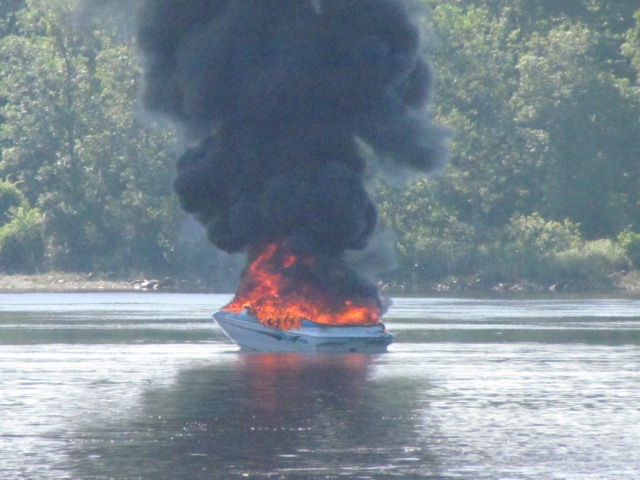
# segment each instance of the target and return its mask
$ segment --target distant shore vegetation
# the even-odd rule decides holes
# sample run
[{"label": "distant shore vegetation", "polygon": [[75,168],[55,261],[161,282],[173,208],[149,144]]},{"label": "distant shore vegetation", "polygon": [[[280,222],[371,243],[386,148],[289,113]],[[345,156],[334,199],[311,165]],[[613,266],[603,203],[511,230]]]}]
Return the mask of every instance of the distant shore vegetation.
[{"label": "distant shore vegetation", "polygon": [[[373,174],[368,186],[379,208],[379,229],[397,251],[393,269],[378,271],[383,289],[395,292],[481,288],[537,290],[584,290],[634,284],[640,264],[640,9],[636,0],[577,0],[569,2],[521,0],[423,0],[425,50],[437,78],[431,112],[437,122],[453,130],[449,163],[438,176],[388,182]],[[106,278],[176,278],[225,290],[237,280],[243,261],[214,250],[198,225],[181,211],[170,187],[179,145],[177,134],[159,119],[147,118],[139,106],[140,67],[129,12],[115,10],[107,15],[78,13],[76,3],[65,0],[10,0],[0,3],[0,275],[28,275],[69,272]],[[370,170],[385,169],[372,159]]]}]

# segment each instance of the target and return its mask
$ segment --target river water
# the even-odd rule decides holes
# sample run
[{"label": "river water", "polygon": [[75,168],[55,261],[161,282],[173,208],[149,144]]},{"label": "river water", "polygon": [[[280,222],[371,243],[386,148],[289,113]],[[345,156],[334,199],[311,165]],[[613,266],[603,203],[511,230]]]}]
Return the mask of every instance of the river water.
[{"label": "river water", "polygon": [[537,299],[397,298],[384,320],[398,340],[382,355],[305,356],[274,354],[241,354],[210,320],[210,314],[231,298],[224,295],[145,294],[40,294],[0,294],[0,477],[4,479],[394,479],[640,479],[640,300],[629,298],[593,298],[549,297]]}]

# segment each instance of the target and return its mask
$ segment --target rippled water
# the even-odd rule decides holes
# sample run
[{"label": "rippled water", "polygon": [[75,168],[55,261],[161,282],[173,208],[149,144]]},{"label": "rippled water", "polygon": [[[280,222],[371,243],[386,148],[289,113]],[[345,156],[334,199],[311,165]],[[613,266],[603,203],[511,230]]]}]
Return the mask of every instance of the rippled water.
[{"label": "rippled water", "polygon": [[230,298],[222,295],[116,294],[0,294],[0,479],[381,479],[385,478],[501,479],[640,479],[640,300],[627,298],[589,299],[554,297],[539,299],[398,298],[386,317],[387,328],[397,333],[397,340],[384,355],[307,356],[267,354],[240,354],[208,317]]}]

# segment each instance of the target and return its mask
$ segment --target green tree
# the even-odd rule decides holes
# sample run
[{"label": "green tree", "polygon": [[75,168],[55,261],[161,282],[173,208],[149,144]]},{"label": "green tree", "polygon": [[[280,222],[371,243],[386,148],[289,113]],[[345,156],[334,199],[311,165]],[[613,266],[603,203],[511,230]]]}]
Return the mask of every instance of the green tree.
[{"label": "green tree", "polygon": [[442,2],[433,11],[433,29],[440,42],[431,54],[437,74],[437,89],[434,101],[439,121],[453,128],[455,135],[451,146],[452,158],[441,180],[438,195],[443,203],[453,208],[458,219],[469,224],[479,232],[503,225],[517,211],[533,211],[535,202],[532,189],[537,184],[538,164],[546,148],[547,136],[538,130],[516,124],[510,100],[517,88],[516,67],[520,52],[515,33],[511,31],[504,17],[495,18],[486,9],[473,7],[464,9]]},{"label": "green tree", "polygon": [[0,181],[0,271],[12,272],[36,272],[42,264],[43,254],[42,218],[38,209],[30,209],[27,200],[17,186],[13,183]]},{"label": "green tree", "polygon": [[9,222],[13,216],[16,209],[25,204],[26,200],[24,196],[17,186],[9,182],[4,181],[0,181],[0,227]]},{"label": "green tree", "polygon": [[16,32],[16,14],[20,9],[24,7],[25,0],[3,0],[0,4],[0,38]]},{"label": "green tree", "polygon": [[549,139],[549,151],[545,157],[543,166],[544,176],[541,211],[547,217],[561,221],[568,218],[580,225],[587,239],[613,237],[626,226],[637,222],[638,187],[638,173],[637,160],[640,155],[640,106],[623,92],[617,79],[611,74],[603,70],[594,57],[595,42],[591,30],[581,25],[564,25],[553,29],[546,35],[534,35],[519,62],[519,89],[512,102],[518,108],[518,120],[522,125],[546,132]]},{"label": "green tree", "polygon": [[1,65],[0,95],[8,99],[2,110],[5,120],[0,136],[3,153],[0,173],[20,181],[29,203],[38,206],[43,213],[48,267],[71,271],[107,270],[162,269],[170,264],[176,228],[167,227],[178,216],[170,191],[171,162],[168,158],[171,133],[145,128],[136,118],[133,110],[137,88],[138,68],[131,44],[123,37],[114,35],[108,25],[97,23],[88,28],[75,22],[73,5],[63,0],[27,0],[27,7],[18,13],[19,34],[7,36],[0,47]]},{"label": "green tree", "polygon": [[[625,1],[611,5],[598,0],[562,2],[504,1],[461,1],[424,0],[432,8],[426,23],[435,40],[428,49],[436,71],[434,106],[438,121],[452,127],[456,134],[451,144],[451,161],[442,176],[396,191],[375,189],[383,226],[398,231],[398,242],[405,271],[416,271],[416,265],[427,266],[415,277],[492,271],[492,278],[516,278],[515,270],[543,278],[533,267],[541,253],[520,257],[516,266],[504,261],[506,248],[520,248],[506,240],[514,234],[514,223],[546,226],[528,230],[532,238],[568,222],[588,238],[613,237],[626,226],[638,224],[638,118],[637,90],[628,86],[629,69],[619,51],[632,2]],[[633,57],[638,43],[632,31],[627,36],[626,54]],[[582,249],[573,258],[582,258]],[[542,236],[534,244],[544,244]]]},{"label": "green tree", "polygon": [[636,83],[640,77],[640,9],[638,9],[634,16],[635,20],[635,26],[630,28],[625,35],[625,40],[626,40],[622,46],[622,53],[629,58],[632,65],[635,71],[635,79]]},{"label": "green tree", "polygon": [[555,221],[547,221],[537,212],[529,216],[516,215],[504,229],[504,239],[499,243],[500,252],[495,256],[499,258],[499,269],[503,276],[502,281],[517,281],[524,278],[537,280],[545,279],[546,272],[550,270],[556,254],[579,247],[582,242],[579,231],[578,225],[566,220],[562,223]]},{"label": "green tree", "polygon": [[13,210],[12,220],[0,226],[0,271],[11,273],[34,273],[40,270],[43,263],[44,251],[44,246],[42,226],[42,215],[38,209],[30,209],[24,205]]}]

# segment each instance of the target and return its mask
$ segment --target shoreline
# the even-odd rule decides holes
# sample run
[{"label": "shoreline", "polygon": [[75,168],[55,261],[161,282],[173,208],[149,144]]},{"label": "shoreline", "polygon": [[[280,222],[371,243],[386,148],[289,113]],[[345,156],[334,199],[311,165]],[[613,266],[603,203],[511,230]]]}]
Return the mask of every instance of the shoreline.
[{"label": "shoreline", "polygon": [[[83,292],[135,292],[158,291],[169,293],[234,293],[226,291],[222,292],[216,285],[199,280],[174,279],[166,277],[162,279],[147,278],[121,279],[105,278],[99,275],[57,272],[31,275],[13,274],[0,274],[0,293],[58,292],[62,293]],[[514,284],[501,284],[486,286],[450,285],[442,284],[408,288],[383,288],[384,295],[416,295],[464,293],[476,292],[480,294],[491,293],[538,293],[543,294],[616,292],[622,294],[631,294],[640,293],[640,271],[634,271],[619,276],[609,287],[575,288],[557,288],[532,285],[525,282]]]},{"label": "shoreline", "polygon": [[18,293],[41,292],[63,293],[84,292],[137,292],[156,291],[182,293],[214,293],[213,285],[206,285],[202,282],[197,281],[193,282],[168,278],[158,279],[153,278],[117,279],[104,278],[98,275],[56,272],[30,275],[16,274],[0,274],[0,293]]}]

